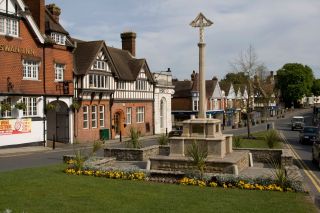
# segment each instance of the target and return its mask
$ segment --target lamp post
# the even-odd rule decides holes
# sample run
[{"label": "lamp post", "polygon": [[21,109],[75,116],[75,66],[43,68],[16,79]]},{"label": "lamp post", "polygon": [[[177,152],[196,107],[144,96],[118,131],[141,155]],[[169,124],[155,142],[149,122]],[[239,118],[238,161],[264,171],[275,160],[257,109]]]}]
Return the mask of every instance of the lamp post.
[{"label": "lamp post", "polygon": [[200,40],[198,44],[199,48],[199,109],[198,118],[206,118],[206,100],[205,83],[205,79],[204,58],[205,54],[204,50],[205,46],[204,37],[204,27],[208,27],[212,25],[214,23],[208,19],[201,13],[197,14],[199,15],[189,24],[193,27],[199,28],[199,30]]}]

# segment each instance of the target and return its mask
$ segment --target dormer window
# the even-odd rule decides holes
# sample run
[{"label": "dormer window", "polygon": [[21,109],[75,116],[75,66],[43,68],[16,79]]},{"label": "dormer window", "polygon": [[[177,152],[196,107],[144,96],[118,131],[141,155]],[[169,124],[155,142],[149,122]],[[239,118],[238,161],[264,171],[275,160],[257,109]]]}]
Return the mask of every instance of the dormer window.
[{"label": "dormer window", "polygon": [[51,33],[51,37],[55,42],[56,44],[61,45],[65,45],[66,41],[66,35],[58,33]]},{"label": "dormer window", "polygon": [[0,16],[0,34],[7,35],[11,36],[18,37],[19,33],[19,23],[18,19],[11,18]]}]

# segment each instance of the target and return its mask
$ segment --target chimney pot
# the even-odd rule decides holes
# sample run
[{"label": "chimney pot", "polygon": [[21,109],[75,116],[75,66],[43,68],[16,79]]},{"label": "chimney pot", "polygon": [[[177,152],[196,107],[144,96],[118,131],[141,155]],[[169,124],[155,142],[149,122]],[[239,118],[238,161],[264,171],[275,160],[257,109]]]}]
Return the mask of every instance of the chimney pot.
[{"label": "chimney pot", "polygon": [[122,34],[121,32],[122,45],[122,49],[125,50],[129,51],[131,54],[131,55],[135,57],[136,52],[135,47],[136,49],[136,33],[134,32],[123,32]]},{"label": "chimney pot", "polygon": [[59,23],[59,17],[61,13],[61,9],[57,6],[54,4],[50,4],[46,6],[49,11],[55,20],[55,21]]}]

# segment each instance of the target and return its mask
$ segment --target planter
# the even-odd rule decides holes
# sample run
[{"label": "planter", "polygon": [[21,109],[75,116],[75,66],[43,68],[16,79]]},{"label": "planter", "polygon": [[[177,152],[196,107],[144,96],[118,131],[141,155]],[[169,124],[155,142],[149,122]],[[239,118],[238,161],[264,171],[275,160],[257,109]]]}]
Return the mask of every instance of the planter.
[{"label": "planter", "polygon": [[117,161],[147,161],[150,157],[154,156],[159,155],[159,146],[157,145],[153,145],[155,146],[151,146],[138,149],[130,148],[105,148],[104,151],[104,156],[107,157],[112,157],[116,158]]}]

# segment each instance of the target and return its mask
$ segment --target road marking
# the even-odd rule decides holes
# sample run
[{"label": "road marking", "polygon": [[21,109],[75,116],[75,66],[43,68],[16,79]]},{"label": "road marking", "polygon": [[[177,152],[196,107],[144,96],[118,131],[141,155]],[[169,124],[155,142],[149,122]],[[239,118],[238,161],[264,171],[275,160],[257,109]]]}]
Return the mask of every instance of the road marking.
[{"label": "road marking", "polygon": [[305,173],[311,181],[319,193],[320,193],[320,181],[318,177],[311,171],[310,170],[310,169],[302,160],[298,154],[287,140],[284,136],[281,130],[280,133],[280,134],[282,138],[289,147],[293,153],[295,157],[296,160],[297,158],[298,163],[301,167]]}]

